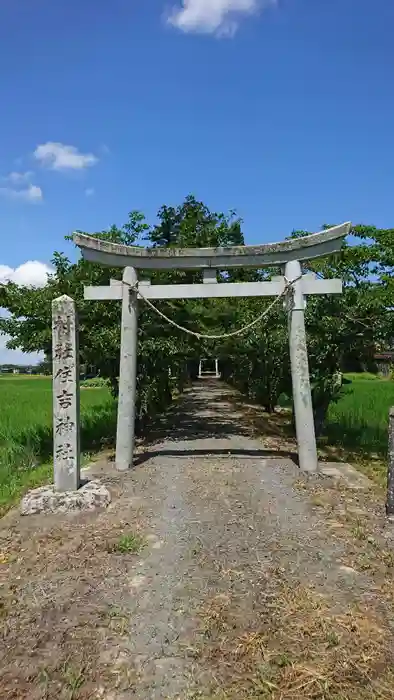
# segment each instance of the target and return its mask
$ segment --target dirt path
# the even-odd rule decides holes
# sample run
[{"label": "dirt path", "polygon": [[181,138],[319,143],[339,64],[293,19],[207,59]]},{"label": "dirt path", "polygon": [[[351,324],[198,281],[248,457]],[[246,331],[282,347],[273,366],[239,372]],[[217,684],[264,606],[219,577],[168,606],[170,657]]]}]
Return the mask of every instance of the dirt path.
[{"label": "dirt path", "polygon": [[170,412],[158,422],[146,449],[138,455],[135,469],[128,475],[115,474],[112,465],[98,464],[93,469],[113,491],[113,502],[107,511],[87,516],[20,519],[14,512],[0,523],[0,620],[3,636],[0,652],[0,696],[3,700],[47,698],[126,700],[258,699],[305,698],[340,700],[368,698],[394,698],[393,651],[393,581],[394,553],[377,492],[354,492],[326,478],[304,478],[290,458],[273,454],[263,441],[254,439],[252,424],[230,390],[219,384],[203,384],[188,391]]}]

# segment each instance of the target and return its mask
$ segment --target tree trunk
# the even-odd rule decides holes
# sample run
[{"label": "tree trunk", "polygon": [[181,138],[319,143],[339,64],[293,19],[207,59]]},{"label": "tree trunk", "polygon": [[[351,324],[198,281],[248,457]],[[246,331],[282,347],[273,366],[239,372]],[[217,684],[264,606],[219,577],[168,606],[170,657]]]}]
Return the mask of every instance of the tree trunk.
[{"label": "tree trunk", "polygon": [[111,376],[109,379],[110,382],[111,392],[114,398],[118,398],[119,392],[119,385],[118,378],[115,376]]},{"label": "tree trunk", "polygon": [[322,434],[330,402],[329,401],[324,403],[314,409],[314,417],[315,433],[316,437],[320,437]]}]

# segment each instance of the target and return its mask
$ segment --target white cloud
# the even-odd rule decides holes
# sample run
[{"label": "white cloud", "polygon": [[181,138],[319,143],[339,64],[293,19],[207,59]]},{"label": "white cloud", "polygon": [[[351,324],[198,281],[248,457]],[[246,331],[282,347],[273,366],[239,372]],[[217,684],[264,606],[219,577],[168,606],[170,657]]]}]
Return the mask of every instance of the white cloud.
[{"label": "white cloud", "polygon": [[98,162],[98,158],[94,154],[88,153],[81,153],[75,146],[67,145],[57,142],[48,142],[44,144],[38,145],[33,154],[36,160],[46,167],[53,170],[81,170],[94,165]]},{"label": "white cloud", "polygon": [[248,15],[256,13],[265,7],[271,6],[276,4],[277,0],[182,0],[182,6],[174,8],[168,19],[169,23],[185,32],[213,33],[221,35],[232,36],[235,32],[238,25],[237,18],[241,15]]},{"label": "white cloud", "polygon": [[37,287],[43,287],[47,283],[48,275],[52,273],[52,269],[46,264],[36,260],[32,261],[28,261],[15,268],[0,264],[0,283],[4,283],[11,281],[19,285],[25,285]]},{"label": "white cloud", "polygon": [[[43,287],[47,283],[48,275],[52,273],[52,269],[44,263],[37,261],[28,261],[16,268],[0,264],[0,284],[12,281],[20,285],[25,285],[37,287]],[[43,359],[42,353],[24,353],[19,350],[11,350],[5,347],[9,337],[0,333],[0,364],[35,364]],[[0,309],[0,315],[4,316],[9,314],[5,311]]]},{"label": "white cloud", "polygon": [[90,187],[85,189],[85,195],[86,197],[90,197],[94,195],[95,193],[95,192],[94,188]]},{"label": "white cloud", "polygon": [[9,281],[12,281],[12,276],[14,272],[14,269],[8,266],[4,265],[0,265],[0,284],[5,283]]},{"label": "white cloud", "polygon": [[41,188],[31,182],[35,174],[31,171],[22,172],[14,171],[0,179],[5,184],[0,187],[0,195],[10,198],[34,203],[43,200],[43,193]]},{"label": "white cloud", "polygon": [[28,202],[35,203],[39,202],[43,200],[43,194],[42,189],[38,186],[34,185],[30,183],[27,187],[21,189],[17,189],[12,187],[0,187],[0,195],[13,199],[20,200]]},{"label": "white cloud", "polygon": [[19,184],[28,182],[30,183],[34,175],[33,171],[19,172],[14,171],[5,176],[4,180],[10,183],[18,185]]}]

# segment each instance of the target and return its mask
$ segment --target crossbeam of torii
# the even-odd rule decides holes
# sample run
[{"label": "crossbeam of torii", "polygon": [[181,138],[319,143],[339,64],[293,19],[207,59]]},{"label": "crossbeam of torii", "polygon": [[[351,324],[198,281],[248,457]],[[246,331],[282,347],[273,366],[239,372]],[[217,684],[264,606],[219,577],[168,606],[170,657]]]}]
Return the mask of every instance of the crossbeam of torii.
[{"label": "crossbeam of torii", "polygon": [[[122,300],[122,317],[119,394],[116,451],[116,465],[119,470],[126,470],[131,466],[133,457],[136,387],[138,312],[138,299],[168,299],[275,296],[283,294],[290,280],[293,291],[287,305],[289,320],[289,338],[293,396],[300,469],[315,472],[318,468],[318,464],[311,395],[304,314],[306,294],[337,294],[342,292],[342,281],[337,279],[322,280],[302,274],[301,261],[317,258],[341,250],[342,239],[349,233],[352,224],[346,223],[309,236],[258,246],[239,246],[223,248],[184,249],[170,248],[141,248],[112,243],[78,233],[74,233],[74,241],[80,248],[85,259],[105,265],[124,267],[123,281],[112,281],[109,287],[85,287],[85,300]],[[156,285],[145,281],[138,282],[137,269],[201,269],[203,273],[203,284]],[[285,274],[268,282],[217,283],[217,269],[224,270],[236,267],[251,267],[258,268],[279,266]]]}]

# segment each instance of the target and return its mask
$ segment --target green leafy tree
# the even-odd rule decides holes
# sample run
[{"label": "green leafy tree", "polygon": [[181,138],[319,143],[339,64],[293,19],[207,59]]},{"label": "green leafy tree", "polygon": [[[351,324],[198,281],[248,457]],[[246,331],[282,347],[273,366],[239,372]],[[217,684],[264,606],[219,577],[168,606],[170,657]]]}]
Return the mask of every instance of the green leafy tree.
[{"label": "green leafy tree", "polygon": [[[76,301],[79,315],[80,363],[96,366],[101,376],[109,379],[114,395],[118,388],[120,336],[120,305],[112,302],[95,303],[83,300],[83,286],[109,285],[111,279],[121,279],[122,270],[93,264],[81,258],[75,264],[62,252],[55,252],[52,260],[53,272],[45,287],[37,289],[9,283],[0,289],[0,305],[10,311],[10,317],[0,319],[0,330],[10,336],[8,347],[21,349],[25,352],[43,351],[50,361],[52,351],[51,316],[51,300],[66,293]],[[142,426],[147,416],[164,407],[171,397],[175,382],[182,384],[186,378],[186,369],[190,362],[196,362],[200,354],[200,345],[197,340],[164,323],[150,308],[141,304],[138,338],[138,421]],[[183,204],[175,209],[170,233],[169,208],[163,207],[159,213],[159,225],[150,228],[141,212],[132,211],[126,224],[121,228],[115,226],[95,234],[98,238],[128,245],[138,245],[143,239],[153,245],[165,242],[164,234],[168,231],[168,240],[182,246],[227,245],[240,238],[240,224],[233,215],[211,214],[207,208],[192,197],[188,197]],[[169,301],[157,303],[161,310],[182,325],[203,329],[217,327],[216,321],[207,314],[200,319],[201,307],[192,301],[188,302]],[[192,282],[199,277],[198,273],[169,272],[153,273],[152,281],[170,282],[183,280],[189,276]]]},{"label": "green leafy tree", "polygon": [[[308,298],[306,317],[311,375],[317,430],[321,429],[328,406],[338,392],[337,372],[356,362],[365,367],[371,366],[375,350],[389,347],[394,337],[394,295],[393,271],[394,257],[394,231],[362,226],[353,228],[351,244],[345,243],[339,254],[308,263],[304,269],[325,277],[341,277],[344,282],[344,295]],[[181,387],[186,378],[186,368],[194,372],[200,357],[220,357],[225,377],[272,412],[281,393],[291,394],[287,323],[283,304],[280,300],[266,317],[243,335],[200,340],[183,332],[159,318],[152,309],[141,304],[138,343],[138,421],[143,424],[147,416],[162,408],[170,400],[175,382]],[[120,305],[112,302],[86,302],[83,298],[83,285],[108,285],[111,278],[121,279],[121,269],[103,267],[80,259],[74,264],[64,253],[56,252],[52,258],[53,272],[44,288],[34,289],[9,283],[0,289],[0,305],[10,312],[10,317],[0,319],[0,329],[10,336],[9,347],[21,349],[26,352],[44,351],[47,358],[51,358],[51,302],[57,296],[67,294],[76,300],[80,319],[80,342],[81,362],[98,368],[101,376],[108,378],[116,394],[119,369]],[[164,206],[159,210],[157,225],[150,227],[141,212],[132,211],[125,225],[94,234],[99,238],[129,245],[193,247],[223,247],[243,244],[242,223],[233,211],[228,214],[213,212],[203,203],[190,196],[178,207]],[[272,299],[250,299],[174,300],[157,302],[157,307],[180,326],[209,335],[222,336],[248,324],[267,309]],[[219,282],[269,279],[279,269],[253,270],[243,268],[220,272]],[[152,283],[201,282],[201,272],[185,270],[151,272]],[[297,231],[292,236],[304,236],[307,232]]]}]

